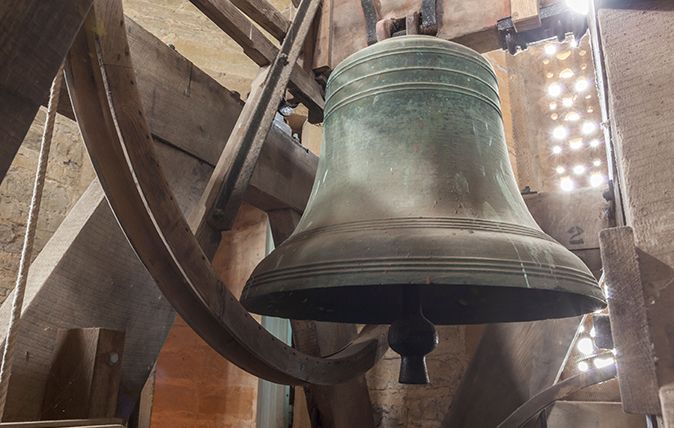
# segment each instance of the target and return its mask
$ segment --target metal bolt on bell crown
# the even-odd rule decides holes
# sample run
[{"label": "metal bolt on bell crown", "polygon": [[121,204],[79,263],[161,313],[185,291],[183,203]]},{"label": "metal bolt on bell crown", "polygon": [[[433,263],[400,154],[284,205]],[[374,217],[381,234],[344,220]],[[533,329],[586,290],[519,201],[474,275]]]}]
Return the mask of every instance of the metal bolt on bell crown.
[{"label": "metal bolt on bell crown", "polygon": [[518,190],[508,159],[495,74],[488,62],[477,53],[460,45],[429,36],[402,36],[377,43],[350,56],[334,69],[327,84],[324,127],[324,143],[312,193],[305,211],[293,235],[257,265],[242,294],[241,302],[252,312],[285,318],[373,324],[393,324],[388,336],[393,349],[403,354],[401,382],[422,383],[427,381],[423,358],[438,340],[432,324],[461,324],[521,321],[574,316],[604,307],[604,297],[590,271],[575,255],[541,231],[529,213]]}]

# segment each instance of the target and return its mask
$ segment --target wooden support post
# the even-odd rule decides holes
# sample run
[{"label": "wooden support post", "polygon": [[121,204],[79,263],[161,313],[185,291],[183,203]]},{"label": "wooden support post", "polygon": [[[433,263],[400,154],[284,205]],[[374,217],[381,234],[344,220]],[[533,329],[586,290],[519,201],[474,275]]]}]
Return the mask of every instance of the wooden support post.
[{"label": "wooden support post", "polygon": [[224,230],[230,227],[247,190],[263,146],[293,69],[299,56],[303,44],[321,0],[303,0],[276,58],[270,67],[262,87],[258,90],[253,91],[240,115],[208,184],[195,218],[201,219],[200,225],[195,222],[193,229],[200,235],[206,221],[217,229]]},{"label": "wooden support post", "polygon": [[616,348],[622,402],[625,411],[646,414],[660,414],[661,408],[658,397],[659,388],[674,383],[674,318],[671,311],[674,306],[674,224],[671,218],[674,207],[674,174],[671,167],[674,162],[674,146],[670,144],[674,126],[674,89],[671,84],[671,71],[674,66],[674,35],[670,30],[674,24],[674,3],[658,1],[629,2],[629,8],[611,9],[609,3],[597,11],[599,34],[605,67],[608,98],[608,118],[610,123],[613,149],[626,222],[631,228],[602,231],[602,258],[605,264],[612,332]]},{"label": "wooden support post", "polygon": [[46,101],[51,83],[84,19],[91,4],[92,0],[53,0],[45,2],[38,0],[5,0],[0,5],[0,95],[0,183],[4,177],[36,114],[41,103]]},{"label": "wooden support post", "polygon": [[122,357],[124,345],[124,332],[97,328],[59,330],[56,339],[56,353],[47,382],[42,409],[42,418],[49,419],[109,418],[115,415],[121,375]]},{"label": "wooden support post", "polygon": [[[131,57],[134,62],[139,91],[150,126],[153,137],[179,149],[207,166],[215,166],[244,104],[238,97],[211,77],[132,20],[126,16],[126,21]],[[263,147],[244,199],[249,203],[265,211],[286,208],[291,208],[299,212],[303,211],[313,184],[318,158],[277,127],[273,125]],[[69,98],[64,96],[65,102],[60,103],[58,112],[74,120]]]},{"label": "wooden support post", "polygon": [[538,392],[552,385],[575,334],[579,321],[578,317],[519,323],[492,324],[487,326],[473,358],[464,375],[448,413],[443,422],[441,427],[495,427],[518,407]]},{"label": "wooden support post", "polygon": [[539,0],[511,0],[511,17],[516,30],[519,32],[527,31],[541,26],[541,22],[539,11]]},{"label": "wooden support post", "polygon": [[659,400],[660,398],[662,416],[664,424],[664,428],[674,428],[674,383],[673,383],[662,386],[659,390]]},{"label": "wooden support post", "polygon": [[0,428],[74,428],[78,427],[85,428],[126,428],[121,419],[117,418],[106,418],[102,419],[79,419],[57,420],[45,420],[25,422],[18,422],[0,423]]},{"label": "wooden support post", "polygon": [[653,345],[647,312],[646,292],[642,285],[640,268],[632,230],[629,226],[603,230],[600,235],[602,260],[606,285],[613,340],[615,346],[622,403],[625,411],[632,413],[652,414],[659,413],[658,388]]},{"label": "wooden support post", "polygon": [[[260,66],[268,65],[274,61],[279,51],[265,36],[262,32],[258,29],[228,0],[190,0],[198,8],[219,27],[239,44],[247,55]],[[322,112],[324,105],[322,90],[311,74],[296,63],[286,58],[292,69],[291,78],[289,88],[292,93],[307,106],[310,112],[310,121],[315,122],[322,122]],[[297,36],[293,33],[293,39]],[[288,33],[292,34],[289,29]]]}]

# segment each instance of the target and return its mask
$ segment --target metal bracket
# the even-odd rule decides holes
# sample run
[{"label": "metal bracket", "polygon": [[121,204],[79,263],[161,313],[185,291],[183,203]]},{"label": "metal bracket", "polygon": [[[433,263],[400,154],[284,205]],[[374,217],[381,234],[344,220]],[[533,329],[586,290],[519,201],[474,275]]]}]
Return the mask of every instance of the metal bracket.
[{"label": "metal bracket", "polygon": [[433,36],[437,34],[438,30],[437,16],[436,11],[436,0],[422,0],[421,10],[420,11],[421,23],[419,27],[419,34],[431,35]]},{"label": "metal bracket", "polygon": [[368,45],[393,37],[405,35],[420,34],[435,36],[438,32],[438,28],[436,8],[436,0],[422,0],[421,9],[417,12],[413,12],[402,18],[395,18],[379,19],[379,14],[374,4],[374,0],[361,0],[361,4],[365,16]]},{"label": "metal bracket", "polygon": [[379,20],[379,15],[377,9],[374,4],[374,0],[361,0],[361,5],[364,13],[366,25],[367,37],[367,42],[368,46],[373,44],[377,42],[377,38],[376,27]]},{"label": "metal bracket", "polygon": [[529,44],[556,37],[560,42],[564,40],[567,34],[573,34],[577,41],[584,35],[588,28],[587,18],[572,11],[564,3],[559,3],[553,5],[541,8],[540,12],[541,26],[527,31],[517,32],[511,16],[497,21],[497,28],[502,48],[514,56],[519,50],[526,50]]}]

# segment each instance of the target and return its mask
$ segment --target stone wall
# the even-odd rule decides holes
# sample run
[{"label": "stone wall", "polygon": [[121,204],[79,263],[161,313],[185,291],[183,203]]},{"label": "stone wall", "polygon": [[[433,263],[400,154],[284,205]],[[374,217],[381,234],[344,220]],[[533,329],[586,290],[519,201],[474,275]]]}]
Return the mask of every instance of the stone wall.
[{"label": "stone wall", "polygon": [[[47,111],[42,107],[36,117],[7,174],[0,187],[0,302],[5,300],[8,293],[14,288],[37,164],[43,127]],[[94,177],[94,171],[86,154],[76,124],[68,119],[57,115],[46,178],[41,210],[38,219],[33,257],[34,259]]]}]

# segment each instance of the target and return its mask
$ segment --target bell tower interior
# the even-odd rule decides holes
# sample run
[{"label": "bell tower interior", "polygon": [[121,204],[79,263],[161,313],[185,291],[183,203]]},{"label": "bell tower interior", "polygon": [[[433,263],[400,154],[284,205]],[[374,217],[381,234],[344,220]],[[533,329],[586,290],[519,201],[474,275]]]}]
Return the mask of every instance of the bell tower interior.
[{"label": "bell tower interior", "polygon": [[0,427],[254,427],[259,428],[674,427],[674,314],[674,273],[673,122],[674,5],[662,0],[8,0],[0,4],[0,280]]}]

